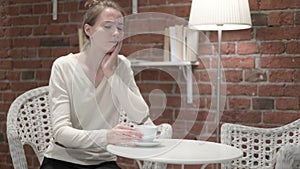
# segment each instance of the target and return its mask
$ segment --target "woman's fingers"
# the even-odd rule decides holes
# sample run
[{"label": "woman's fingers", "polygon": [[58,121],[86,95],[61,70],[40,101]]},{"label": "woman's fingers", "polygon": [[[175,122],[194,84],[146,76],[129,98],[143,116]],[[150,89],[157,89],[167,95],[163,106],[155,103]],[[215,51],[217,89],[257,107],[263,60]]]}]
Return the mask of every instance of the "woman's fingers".
[{"label": "woman's fingers", "polygon": [[127,144],[135,140],[140,140],[142,136],[142,133],[134,130],[130,127],[121,125],[117,125],[117,126],[113,128],[113,129],[108,132],[108,142],[112,144]]}]

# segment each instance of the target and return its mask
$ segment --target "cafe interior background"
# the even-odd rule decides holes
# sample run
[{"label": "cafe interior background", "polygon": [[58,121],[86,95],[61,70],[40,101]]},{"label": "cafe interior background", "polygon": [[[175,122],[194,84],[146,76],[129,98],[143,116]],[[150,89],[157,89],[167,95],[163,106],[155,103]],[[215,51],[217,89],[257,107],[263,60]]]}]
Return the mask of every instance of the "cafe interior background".
[{"label": "cafe interior background", "polygon": [[[230,31],[223,31],[221,46],[221,59],[223,74],[226,79],[226,97],[219,125],[228,122],[260,127],[279,127],[300,118],[300,0],[249,0],[252,25],[250,29]],[[57,16],[53,15],[53,4],[51,0],[0,0],[0,7],[0,127],[0,168],[6,169],[13,168],[9,151],[6,135],[6,123],[7,113],[10,105],[15,98],[26,91],[35,87],[47,85],[52,64],[55,59],[71,52],[75,53],[79,51],[79,31],[84,11],[84,0],[57,0]],[[186,98],[180,89],[185,87],[185,83],[174,78],[166,71],[152,67],[136,73],[135,78],[146,101],[150,105],[151,101],[163,102],[162,107],[151,107],[155,124],[168,123],[172,125],[174,138],[179,137],[184,132],[184,138],[191,139],[199,139],[204,138],[210,141],[216,141],[215,121],[210,115],[213,94],[210,79],[200,56],[206,54],[211,54],[217,51],[218,35],[216,31],[203,31],[201,34],[206,36],[213,48],[212,53],[199,47],[199,53],[198,64],[192,65],[193,85],[193,90],[197,90],[192,103],[186,103]],[[152,12],[163,13],[189,20],[191,0],[138,0],[137,13]],[[125,39],[121,53],[128,57],[147,48],[164,50],[164,34],[139,34]],[[37,168],[38,162],[32,150],[26,146],[27,160],[30,168]],[[116,0],[126,11],[128,15],[132,14],[133,0]],[[120,158],[119,163],[124,168],[137,168],[136,163],[132,160]],[[156,91],[154,99],[150,100],[152,92]],[[206,136],[205,131],[213,131],[210,135]],[[194,119],[184,118],[190,117],[189,113],[193,114]],[[182,69],[173,66],[175,72]],[[170,168],[177,168],[170,164]]]}]

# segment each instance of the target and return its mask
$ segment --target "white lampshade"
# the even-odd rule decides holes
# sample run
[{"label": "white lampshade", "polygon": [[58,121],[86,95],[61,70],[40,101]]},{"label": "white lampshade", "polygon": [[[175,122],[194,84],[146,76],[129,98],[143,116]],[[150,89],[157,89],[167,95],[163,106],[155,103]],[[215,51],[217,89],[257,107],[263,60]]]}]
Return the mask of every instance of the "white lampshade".
[{"label": "white lampshade", "polygon": [[233,30],[246,29],[252,27],[249,5],[247,0],[193,0],[192,3],[189,21],[189,26],[191,29],[202,30]]}]

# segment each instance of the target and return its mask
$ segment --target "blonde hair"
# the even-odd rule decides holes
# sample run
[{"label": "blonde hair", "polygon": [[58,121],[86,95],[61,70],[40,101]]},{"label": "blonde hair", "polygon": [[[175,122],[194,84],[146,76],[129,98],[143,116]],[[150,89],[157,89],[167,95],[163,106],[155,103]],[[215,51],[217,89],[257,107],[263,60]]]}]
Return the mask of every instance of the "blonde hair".
[{"label": "blonde hair", "polygon": [[[117,3],[112,0],[87,0],[85,4],[85,7],[88,8],[88,9],[85,14],[83,20],[83,24],[82,26],[84,31],[84,25],[87,24],[91,25],[92,27],[95,23],[97,18],[102,11],[107,8],[112,8],[121,12],[122,16],[125,16],[125,12]],[[89,39],[89,36],[85,33],[87,32],[83,31],[86,38]]]}]

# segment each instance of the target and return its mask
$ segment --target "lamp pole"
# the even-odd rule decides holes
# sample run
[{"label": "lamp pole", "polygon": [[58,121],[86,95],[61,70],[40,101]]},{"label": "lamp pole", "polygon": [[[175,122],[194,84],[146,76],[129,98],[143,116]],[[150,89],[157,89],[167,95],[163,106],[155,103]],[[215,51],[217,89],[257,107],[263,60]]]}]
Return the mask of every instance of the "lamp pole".
[{"label": "lamp pole", "polygon": [[217,137],[216,140],[218,142],[220,142],[220,116],[221,110],[220,110],[221,92],[221,81],[222,77],[221,70],[221,45],[222,35],[222,31],[221,26],[223,25],[218,25],[218,50],[217,67],[217,110],[216,121],[217,125],[216,136]]}]

